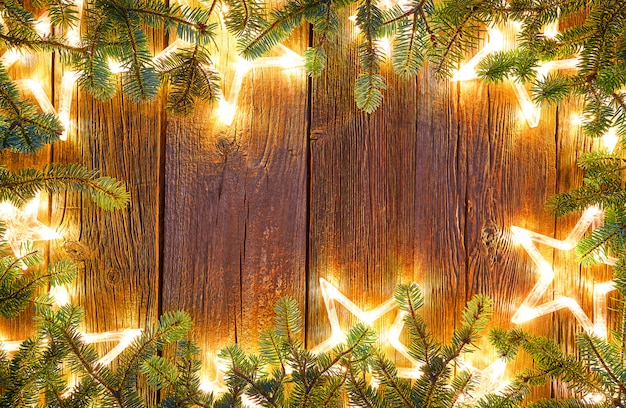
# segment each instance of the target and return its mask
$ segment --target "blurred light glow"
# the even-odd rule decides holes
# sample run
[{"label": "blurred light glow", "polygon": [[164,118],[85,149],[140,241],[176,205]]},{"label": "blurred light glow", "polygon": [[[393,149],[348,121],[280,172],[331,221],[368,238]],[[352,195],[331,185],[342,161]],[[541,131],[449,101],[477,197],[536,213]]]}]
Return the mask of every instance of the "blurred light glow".
[{"label": "blurred light glow", "polygon": [[[555,272],[549,262],[542,255],[535,243],[546,245],[564,251],[569,251],[573,249],[590,227],[596,226],[602,223],[603,215],[602,211],[596,207],[589,207],[583,214],[565,240],[560,240],[515,226],[510,227],[513,235],[526,251],[538,269],[539,277],[536,283],[512,318],[512,323],[519,324],[562,309],[569,309],[585,330],[606,337],[606,294],[615,289],[611,281],[594,285],[594,313],[595,325],[576,300],[568,297],[558,296],[552,300],[542,303],[542,299],[548,290],[554,279]],[[601,262],[612,266],[616,260],[611,257],[604,255]]]},{"label": "blurred light glow", "polygon": [[7,202],[0,203],[0,218],[5,224],[6,229],[4,239],[9,245],[17,258],[21,257],[25,255],[24,246],[27,242],[57,239],[61,237],[57,232],[37,220],[40,198],[38,193],[32,200],[27,203],[20,209]]},{"label": "blurred light glow", "polygon": [[470,395],[465,394],[465,402],[475,402],[487,394],[497,393],[505,388],[510,383],[504,379],[504,376],[507,364],[505,358],[499,358],[483,369],[479,369],[472,365],[462,360],[458,360],[458,364],[461,369],[469,371],[474,376],[478,378],[478,383],[472,391]]},{"label": "blurred light glow", "polygon": [[496,28],[489,28],[488,30],[489,40],[475,55],[453,74],[451,81],[464,81],[476,79],[478,78],[476,71],[476,68],[483,59],[492,53],[503,49],[504,45],[504,38],[502,32]]},{"label": "blurred light glow", "polygon": [[607,133],[603,135],[602,140],[604,146],[609,153],[613,152],[616,146],[619,141],[619,137],[617,134],[617,128],[615,127],[611,127],[607,132]]},{"label": "blurred light glow", "polygon": [[[505,43],[502,31],[497,28],[488,28],[489,41],[469,60],[462,65],[452,76],[451,81],[464,81],[477,79],[476,67],[485,58],[492,53],[505,49]],[[512,86],[520,107],[521,114],[526,121],[529,127],[533,128],[538,126],[541,114],[541,104],[537,104],[533,102],[529,93],[524,85],[516,81],[509,81]],[[568,69],[575,69],[580,61],[576,58],[571,59],[550,61],[542,63],[537,71],[537,79],[542,79],[546,77],[551,70]],[[544,26],[544,36],[552,38],[558,34],[558,21]],[[521,23],[517,22],[513,22],[510,26],[517,32],[521,29]]]},{"label": "blurred light glow", "polygon": [[52,286],[49,291],[49,293],[54,299],[56,305],[61,306],[66,305],[70,303],[70,297],[69,293],[67,289],[64,285],[59,285],[57,286]]}]

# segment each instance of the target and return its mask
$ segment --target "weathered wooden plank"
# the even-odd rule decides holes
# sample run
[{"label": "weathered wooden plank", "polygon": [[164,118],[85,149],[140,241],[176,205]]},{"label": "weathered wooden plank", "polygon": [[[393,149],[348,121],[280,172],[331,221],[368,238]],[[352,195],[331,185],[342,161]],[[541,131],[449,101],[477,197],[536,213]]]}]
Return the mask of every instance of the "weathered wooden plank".
[{"label": "weathered wooden plank", "polygon": [[[15,80],[35,79],[39,81],[43,89],[48,95],[52,95],[51,63],[52,59],[49,53],[37,55],[26,55],[9,68],[9,75]],[[15,319],[11,320],[0,319],[0,340],[19,340],[34,335],[33,314],[33,308],[28,308]],[[50,145],[33,154],[25,154],[0,151],[0,164],[12,170],[27,168],[40,168],[49,162],[51,151]],[[42,197],[38,219],[47,224],[49,215],[45,203],[48,197]],[[40,242],[35,245],[35,250],[45,251],[47,257],[48,242]],[[24,91],[22,95],[36,103],[31,92]]]},{"label": "weathered wooden plank", "polygon": [[[536,282],[538,275],[534,264],[510,232],[510,226],[515,225],[552,236],[554,232],[554,216],[545,210],[545,200],[554,193],[555,176],[554,134],[555,130],[554,111],[544,111],[538,128],[530,128],[521,113],[520,107],[510,84],[488,85],[477,81],[460,84],[459,123],[465,145],[460,154],[467,163],[465,191],[457,191],[466,201],[466,221],[463,233],[468,255],[465,279],[468,297],[478,293],[489,296],[494,302],[494,314],[490,327],[515,328],[511,319]],[[477,367],[485,367],[498,358],[497,352],[486,339],[479,344],[483,351],[468,357]],[[532,365],[532,359],[521,353],[507,371],[509,376]],[[520,326],[534,334],[550,335],[549,325],[531,321]],[[548,388],[535,391],[539,395],[548,395]]]},{"label": "weathered wooden plank", "polygon": [[[305,289],[306,233],[307,117],[306,76],[301,69],[289,70],[273,67],[255,67],[244,77],[235,120],[231,127],[222,124],[210,106],[199,107],[198,114],[191,119],[173,119],[168,127],[166,153],[166,194],[163,278],[163,309],[182,308],[190,312],[196,323],[195,338],[210,357],[227,344],[237,342],[246,348],[254,348],[260,332],[273,324],[273,304],[282,295],[291,295],[304,308]],[[307,36],[302,32],[290,43],[295,51],[303,50]],[[209,358],[205,369],[208,376],[215,376],[214,362]],[[224,73],[227,80],[232,80],[232,66]]]},{"label": "weathered wooden plank", "polygon": [[[392,73],[388,64],[384,68],[389,83],[383,106],[371,116],[356,110],[353,91],[357,64],[355,31],[344,14],[341,18],[345,22],[339,35],[328,47],[328,66],[322,77],[313,81],[311,165],[311,211],[308,344],[314,347],[330,335],[328,321],[317,283],[320,277],[331,281],[358,306],[365,310],[371,309],[390,298],[397,283],[415,281],[421,285],[426,299],[424,310],[427,320],[434,324],[438,335],[450,334],[456,316],[454,310],[444,307],[450,292],[458,290],[459,260],[464,258],[459,249],[458,230],[454,228],[456,207],[447,169],[453,165],[456,144],[449,136],[456,128],[453,103],[455,91],[445,84],[438,83],[428,71],[416,78],[404,81]],[[394,311],[375,325],[382,337],[395,317]],[[340,324],[346,329],[357,320],[340,307]]]},{"label": "weathered wooden plank", "polygon": [[[127,209],[108,212],[97,207],[88,197],[73,193],[57,197],[52,206],[52,223],[57,225],[64,239],[53,246],[53,253],[59,256],[69,256],[79,267],[78,277],[70,288],[71,302],[85,309],[85,317],[82,328],[86,332],[95,333],[133,328],[146,328],[155,324],[159,313],[159,269],[160,261],[159,241],[162,233],[160,223],[161,177],[161,140],[165,125],[163,98],[144,103],[133,103],[122,92],[118,82],[118,94],[109,101],[98,101],[83,91],[76,91],[72,104],[70,129],[67,140],[54,146],[52,160],[59,163],[80,163],[89,168],[98,169],[101,174],[123,181],[131,195],[131,203]],[[157,51],[164,46],[163,32],[153,32],[152,37],[154,47]],[[147,391],[143,396],[153,403],[157,393]],[[61,83],[62,67],[57,66],[57,85]]]}]

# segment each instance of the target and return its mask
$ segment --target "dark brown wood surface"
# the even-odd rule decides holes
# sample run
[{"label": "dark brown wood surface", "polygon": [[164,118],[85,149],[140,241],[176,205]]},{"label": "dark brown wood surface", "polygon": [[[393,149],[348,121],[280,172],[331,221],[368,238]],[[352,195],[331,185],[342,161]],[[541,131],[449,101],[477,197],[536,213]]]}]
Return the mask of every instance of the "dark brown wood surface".
[{"label": "dark brown wood surface", "polygon": [[[274,67],[254,67],[244,77],[235,120],[231,126],[224,125],[210,106],[199,107],[197,115],[190,119],[174,119],[169,123],[166,139],[164,256],[163,273],[163,310],[184,308],[193,316],[196,326],[194,335],[207,355],[206,373],[212,379],[215,375],[214,359],[218,349],[237,341],[245,347],[255,347],[259,333],[273,323],[273,304],[283,295],[292,295],[304,309],[306,296],[307,172],[307,78],[302,69],[288,71]],[[302,35],[294,38],[289,46],[298,53],[304,49],[306,37]],[[232,76],[225,72],[224,94],[228,94]]]},{"label": "dark brown wood surface", "polygon": [[[261,331],[271,325],[275,300],[284,295],[295,297],[305,314],[307,346],[314,347],[331,335],[318,279],[327,279],[364,311],[372,309],[390,298],[397,283],[419,282],[425,297],[424,315],[439,339],[449,340],[466,302],[476,293],[488,294],[496,303],[492,326],[512,328],[511,318],[537,280],[536,268],[524,250],[511,238],[511,224],[563,239],[577,220],[577,215],[558,220],[544,207],[547,198],[582,182],[574,161],[592,145],[570,121],[581,105],[576,100],[543,109],[540,126],[531,130],[522,118],[510,84],[489,85],[476,81],[458,83],[436,80],[428,67],[416,78],[400,79],[385,65],[388,86],[382,108],[370,115],[357,111],[352,93],[357,67],[355,30],[344,14],[341,34],[327,44],[328,66],[320,78],[308,79],[302,70],[254,67],[245,77],[235,120],[230,127],[218,122],[214,106],[200,106],[190,118],[171,117],[164,113],[162,98],[139,106],[120,95],[103,103],[77,92],[72,114],[74,129],[67,140],[33,157],[2,154],[2,164],[13,168],[55,162],[79,162],[126,182],[133,198],[130,208],[109,213],[99,210],[85,197],[73,194],[54,197],[49,223],[63,233],[65,239],[52,245],[52,254],[67,254],[79,264],[80,274],[72,290],[72,299],[86,309],[85,330],[97,332],[150,325],[161,311],[184,309],[195,319],[194,336],[204,351],[206,377],[215,377],[214,358],[219,348],[235,341],[252,350]],[[582,270],[576,264],[572,254],[540,248],[558,272],[550,294],[574,293],[587,313],[592,314],[590,282],[600,282],[611,275],[607,269]],[[569,311],[562,311],[521,325],[532,333],[550,336],[572,351],[574,334],[581,329]],[[33,330],[29,325],[1,322],[3,339],[20,338]],[[467,357],[482,368],[497,357],[485,340],[480,357]],[[301,53],[312,38],[302,30],[287,45]],[[382,336],[395,317],[395,310],[375,323]],[[346,328],[356,320],[343,307],[338,308],[341,325]],[[518,369],[533,363],[523,354],[512,367]],[[155,50],[163,47],[164,37],[155,34]],[[560,390],[546,388],[540,393],[556,395]],[[226,90],[233,73],[226,71]],[[14,75],[31,75],[18,69]]]}]

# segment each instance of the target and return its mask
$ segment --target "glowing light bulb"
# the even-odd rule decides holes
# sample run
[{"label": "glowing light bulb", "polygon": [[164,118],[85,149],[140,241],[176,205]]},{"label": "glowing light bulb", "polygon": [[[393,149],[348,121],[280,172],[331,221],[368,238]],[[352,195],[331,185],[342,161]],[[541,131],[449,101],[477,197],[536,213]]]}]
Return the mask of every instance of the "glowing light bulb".
[{"label": "glowing light bulb", "polygon": [[110,70],[113,74],[117,74],[122,73],[128,71],[128,67],[127,67],[122,63],[111,58],[110,57],[107,61]]},{"label": "glowing light bulb", "polygon": [[613,152],[616,146],[619,141],[619,137],[617,134],[617,130],[615,127],[611,127],[607,132],[607,133],[602,136],[602,141],[606,149],[609,153]]},{"label": "glowing light bulb", "polygon": [[496,28],[488,28],[489,41],[484,47],[479,50],[477,54],[468,61],[458,70],[452,76],[451,81],[464,81],[476,79],[478,78],[476,71],[477,66],[485,57],[494,52],[501,50],[504,44],[503,35],[501,31]]},{"label": "glowing light bulb", "polygon": [[49,293],[54,299],[56,305],[61,306],[66,305],[70,303],[70,296],[68,291],[66,287],[62,285],[57,286],[52,286],[49,291]]},{"label": "glowing light bulb", "polygon": [[237,109],[236,105],[232,104],[228,102],[223,98],[219,100],[218,105],[217,114],[220,121],[229,127],[231,125],[234,119]]}]

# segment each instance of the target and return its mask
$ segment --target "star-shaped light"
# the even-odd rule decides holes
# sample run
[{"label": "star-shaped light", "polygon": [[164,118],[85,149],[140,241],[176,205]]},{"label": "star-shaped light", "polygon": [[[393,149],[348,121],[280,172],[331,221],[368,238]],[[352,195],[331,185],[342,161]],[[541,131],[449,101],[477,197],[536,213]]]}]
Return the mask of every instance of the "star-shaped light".
[{"label": "star-shaped light", "polygon": [[[228,64],[219,64],[226,69],[235,69],[234,77],[229,87],[229,91],[227,96],[222,94],[218,95],[217,115],[220,121],[227,126],[231,125],[234,119],[237,109],[237,104],[245,76],[254,68],[274,68],[291,69],[304,67],[305,63],[304,58],[292,50],[282,44],[278,44],[273,51],[277,53],[277,57],[263,57],[250,61],[238,57],[235,62]],[[180,48],[187,47],[191,45],[182,39],[177,39],[154,58],[155,60],[165,57]],[[223,14],[225,5],[221,7],[220,18],[222,30],[226,36],[225,22]],[[178,0],[179,6],[189,6],[188,0]],[[210,69],[217,71],[216,63]],[[220,76],[224,79],[224,72],[220,72]]]},{"label": "star-shaped light", "polygon": [[[57,115],[64,129],[59,138],[62,141],[66,140],[70,127],[70,113],[74,90],[74,86],[79,76],[76,71],[67,71],[62,75],[59,97],[59,108],[55,109],[50,99],[44,90],[40,82],[33,79],[20,80],[15,81],[22,90],[27,90],[32,93],[43,112],[49,113],[53,113]],[[77,11],[77,20],[75,26],[69,28],[66,37],[70,45],[77,45],[80,41],[80,29],[81,25],[84,0],[73,0]],[[0,61],[4,66],[7,69],[18,61],[25,54],[22,50],[12,49],[7,51],[0,57]],[[51,23],[46,11],[37,20],[35,27],[39,34],[43,36],[48,35],[51,31]]]},{"label": "star-shaped light", "polygon": [[[286,70],[304,67],[305,61],[303,57],[282,44],[278,44],[274,51],[279,55],[272,57],[261,57],[252,61],[248,61],[242,58],[237,58],[236,62],[229,64],[229,69],[234,69],[234,77],[229,87],[229,91],[226,98],[223,94],[218,95],[218,100],[217,115],[221,122],[229,127],[233,122],[237,108],[237,104],[245,76],[254,68],[280,68]],[[155,60],[164,58],[178,49],[190,46],[190,44],[181,39],[177,39],[153,59]],[[217,69],[215,65],[208,68],[213,70]],[[220,73],[223,78],[223,73]]]},{"label": "star-shaped light", "polygon": [[466,396],[464,402],[473,402],[477,401],[485,395],[497,393],[501,391],[508,385],[508,381],[503,380],[507,364],[505,358],[499,358],[483,369],[479,369],[461,359],[457,362],[459,367],[463,370],[469,371],[473,376],[478,378],[478,384],[471,392],[471,394]]},{"label": "star-shaped light", "polygon": [[[453,81],[461,81],[470,80],[478,78],[475,70],[479,63],[490,54],[504,49],[504,36],[500,29],[491,26],[488,30],[489,41],[479,50],[477,54],[464,64],[456,71],[451,79]],[[521,109],[522,114],[526,120],[529,127],[533,128],[538,126],[541,114],[541,105],[537,104],[533,102],[527,89],[521,82],[511,80],[509,83],[511,84]],[[570,69],[575,69],[580,61],[576,58],[548,61],[541,64],[537,70],[537,79],[540,80],[545,78],[549,72],[553,70]],[[557,28],[558,24],[556,22],[544,27],[544,35],[547,37],[554,37],[558,32]],[[515,30],[519,29],[518,25],[512,24]]]},{"label": "star-shaped light", "polygon": [[[606,338],[607,293],[615,289],[611,281],[594,284],[593,306],[594,310],[595,324],[583,310],[575,299],[563,296],[559,296],[552,300],[542,303],[542,299],[553,281],[555,273],[552,267],[536,247],[535,242],[552,247],[559,250],[568,251],[573,250],[590,226],[597,225],[602,222],[602,211],[596,207],[590,207],[583,214],[565,240],[560,240],[518,227],[512,225],[511,230],[514,236],[523,247],[536,265],[539,273],[539,279],[512,318],[512,323],[519,324],[561,309],[569,309],[583,327],[587,331]],[[602,263],[610,265],[615,264],[615,259],[602,256]]]},{"label": "star-shaped light", "polygon": [[4,223],[6,231],[3,240],[9,244],[16,257],[20,258],[25,255],[24,244],[28,242],[46,240],[58,239],[62,236],[36,219],[39,207],[39,194],[34,198],[23,206],[23,208],[18,208],[8,202],[0,202],[0,219]]},{"label": "star-shaped light", "polygon": [[[142,329],[125,329],[127,330],[87,334],[82,334],[81,336],[84,343],[87,344],[110,343],[117,342],[115,346],[95,363],[96,366],[104,366],[108,365],[126,349],[131,345],[133,341],[141,335],[143,331]],[[13,353],[19,350],[23,340],[15,341],[0,342],[0,349],[7,353]],[[74,391],[77,381],[77,377],[71,374],[68,383],[70,385],[66,391],[60,397],[63,399],[70,397]]]},{"label": "star-shaped light", "polygon": [[[143,333],[142,329],[125,329],[127,330],[86,334],[82,334],[82,339],[85,344],[110,343],[117,342],[117,343],[111,350],[98,360],[96,364],[103,365],[108,365],[118,356],[138,337]],[[0,342],[0,348],[7,353],[13,353],[19,350],[23,340],[13,341]]]},{"label": "star-shaped light", "polygon": [[331,334],[328,339],[314,347],[311,351],[315,353],[326,352],[345,341],[345,332],[342,330],[337,313],[335,302],[343,306],[361,322],[370,325],[375,321],[385,314],[396,308],[396,304],[395,299],[391,298],[375,308],[369,311],[364,311],[351,301],[333,285],[322,277],[319,282],[331,329]]}]

